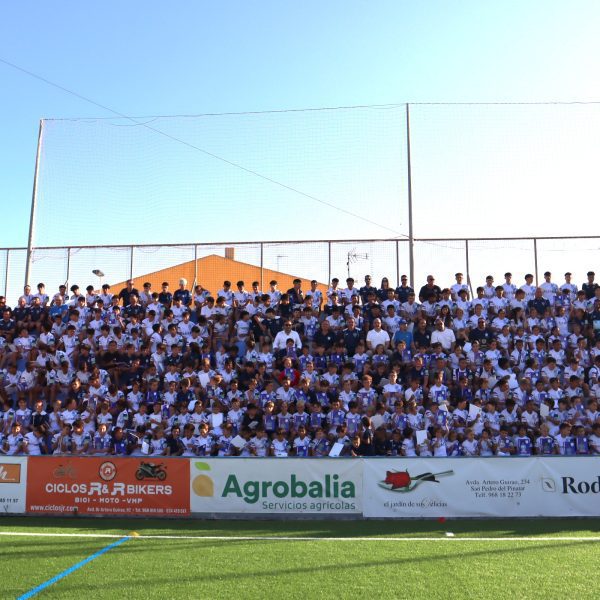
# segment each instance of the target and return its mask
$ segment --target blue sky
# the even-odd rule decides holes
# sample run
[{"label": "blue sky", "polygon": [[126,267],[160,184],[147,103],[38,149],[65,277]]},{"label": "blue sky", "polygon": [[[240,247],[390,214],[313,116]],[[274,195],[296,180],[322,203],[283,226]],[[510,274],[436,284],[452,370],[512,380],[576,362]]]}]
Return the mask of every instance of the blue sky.
[{"label": "blue sky", "polygon": [[[342,1],[86,2],[24,2],[3,4],[0,14],[0,57],[126,115],[160,115],[419,102],[600,101],[600,80],[595,76],[600,55],[600,4],[595,1]],[[138,139],[117,121],[110,122],[117,137],[99,135],[93,171],[77,144],[87,126],[51,126],[42,185],[47,201],[36,236],[40,244],[157,241],[241,240],[290,238],[392,237],[406,232],[405,175],[383,156],[404,158],[402,110],[326,114],[282,121],[272,117],[210,121],[210,127],[158,120],[153,126],[274,179],[389,227],[385,230],[225,166],[168,140],[140,136],[148,154],[137,158],[151,171],[125,176],[122,165],[136,162],[115,140]],[[416,107],[414,113],[415,235],[533,235],[596,233],[598,180],[590,156],[597,150],[600,106],[588,108],[554,107],[547,109],[510,108]],[[111,114],[0,63],[1,115],[0,176],[3,212],[3,246],[26,245],[38,121],[42,117],[107,117]],[[207,210],[211,226],[199,232],[163,226],[158,232],[131,234],[125,226],[114,225],[95,238],[89,214],[111,213],[123,188],[142,193],[159,216],[169,176],[155,171],[150,159],[161,163],[164,155],[174,157],[171,174],[184,162],[206,183],[202,199],[222,192],[228,213],[237,215],[223,227],[222,212]],[[299,217],[280,225],[279,206],[299,206]],[[577,204],[586,218],[579,220],[560,218],[566,204]],[[106,182],[97,164],[114,162],[113,180]],[[193,195],[194,178],[187,183],[180,175],[178,193]],[[99,195],[113,201],[104,211],[96,209]],[[54,209],[59,198],[68,207],[57,215]],[[176,225],[176,214],[155,219]],[[261,209],[257,220],[247,205]],[[84,199],[80,189],[93,187]],[[490,205],[497,213],[489,219]]]}]

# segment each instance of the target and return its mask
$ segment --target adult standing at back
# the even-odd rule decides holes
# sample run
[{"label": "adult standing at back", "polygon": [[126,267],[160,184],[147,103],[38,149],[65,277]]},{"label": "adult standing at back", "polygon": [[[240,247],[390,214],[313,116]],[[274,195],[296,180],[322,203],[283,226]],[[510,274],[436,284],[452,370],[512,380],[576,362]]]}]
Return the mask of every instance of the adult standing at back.
[{"label": "adult standing at back", "polygon": [[129,306],[131,300],[131,296],[134,295],[139,298],[140,295],[138,290],[134,287],[134,283],[132,279],[131,279],[126,282],[126,287],[121,290],[119,294],[119,298],[122,302],[124,307]]},{"label": "adult standing at back", "polygon": [[190,291],[186,288],[188,281],[184,278],[179,279],[179,285],[178,289],[174,292],[173,296],[173,300],[180,300],[185,307],[189,307],[191,303],[191,295]]},{"label": "adult standing at back", "polygon": [[406,275],[401,275],[401,284],[397,287],[395,291],[398,302],[402,304],[408,301],[408,298],[411,293],[414,294],[414,289],[408,285],[408,279]]},{"label": "adult standing at back", "polygon": [[435,282],[435,278],[431,275],[427,275],[427,283],[421,287],[419,294],[419,302],[423,303],[428,299],[431,293],[435,293],[436,301],[439,300],[441,293],[441,289]]},{"label": "adult standing at back", "polygon": [[359,292],[361,299],[363,305],[368,302],[368,294],[373,293],[376,297],[377,293],[377,288],[371,285],[372,279],[370,275],[366,275],[364,279],[366,284],[360,288]]},{"label": "adult standing at back", "polygon": [[585,292],[587,300],[591,300],[595,295],[595,291],[599,284],[594,281],[595,277],[595,272],[590,270],[587,274],[587,282],[583,283],[581,289]]}]

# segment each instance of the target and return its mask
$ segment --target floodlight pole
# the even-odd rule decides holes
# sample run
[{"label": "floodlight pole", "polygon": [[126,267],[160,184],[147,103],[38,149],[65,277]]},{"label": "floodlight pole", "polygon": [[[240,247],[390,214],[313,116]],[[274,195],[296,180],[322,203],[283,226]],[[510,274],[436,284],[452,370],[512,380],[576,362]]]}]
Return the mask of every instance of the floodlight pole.
[{"label": "floodlight pole", "polygon": [[34,231],[34,225],[37,200],[37,192],[39,175],[40,159],[44,120],[41,118],[39,125],[38,139],[36,155],[35,168],[32,195],[28,240],[26,260],[26,264],[24,285],[28,285],[32,259],[32,250]]},{"label": "floodlight pole", "polygon": [[408,200],[409,252],[409,272],[410,286],[414,288],[414,246],[413,223],[412,198],[412,179],[411,156],[410,133],[410,116],[409,105],[407,102],[406,107],[406,139],[407,161],[407,184]]}]

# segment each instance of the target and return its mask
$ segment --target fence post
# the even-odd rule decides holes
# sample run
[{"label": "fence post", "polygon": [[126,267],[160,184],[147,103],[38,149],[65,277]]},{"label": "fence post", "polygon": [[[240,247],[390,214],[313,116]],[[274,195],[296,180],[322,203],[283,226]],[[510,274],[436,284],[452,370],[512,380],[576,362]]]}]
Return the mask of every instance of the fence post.
[{"label": "fence post", "polygon": [[409,105],[407,102],[406,107],[406,141],[407,163],[407,180],[409,235],[409,272],[410,286],[414,288],[415,285],[414,280],[415,275],[414,270],[414,244],[413,221],[412,188],[412,176],[411,155],[410,132],[410,114]]},{"label": "fence post", "polygon": [[44,120],[41,118],[39,125],[34,177],[32,193],[27,249],[25,271],[25,276],[24,285],[29,285],[29,279],[31,267],[33,251],[34,232],[35,222],[35,217],[37,202],[37,192],[39,176],[40,160],[44,127]]},{"label": "fence post", "polygon": [[264,275],[264,245],[261,241],[260,246],[260,288],[261,292],[263,291],[264,281],[263,283]]},{"label": "fence post", "polygon": [[6,255],[5,268],[5,275],[4,296],[6,300],[7,298],[7,304],[8,302],[7,296],[8,290],[9,267],[9,259],[10,249],[7,249]]},{"label": "fence post", "polygon": [[534,260],[535,278],[536,284],[536,288],[539,284],[538,263],[537,242],[537,238],[533,238]]},{"label": "fence post", "polygon": [[68,284],[70,277],[70,267],[71,249],[69,246],[67,249],[67,256],[66,273],[66,277],[65,286],[69,287],[68,286]]},{"label": "fence post", "polygon": [[129,275],[129,279],[133,279],[133,264],[134,256],[133,258],[134,252],[134,246],[130,246],[130,256]]},{"label": "fence post", "polygon": [[470,293],[470,297],[473,298],[473,292],[470,275],[469,251],[469,240],[465,238],[465,247],[466,271],[467,283],[469,287]]},{"label": "fence post", "polygon": [[329,241],[328,244],[328,275],[327,284],[329,287],[331,280],[331,241]]},{"label": "fence post", "polygon": [[395,243],[396,249],[396,272],[397,280],[396,278],[397,286],[398,288],[400,285],[400,266],[399,261],[400,263],[399,256],[399,242],[397,239]]},{"label": "fence post", "polygon": [[192,288],[192,293],[198,283],[198,269],[197,246],[198,245],[194,244],[194,280]]}]

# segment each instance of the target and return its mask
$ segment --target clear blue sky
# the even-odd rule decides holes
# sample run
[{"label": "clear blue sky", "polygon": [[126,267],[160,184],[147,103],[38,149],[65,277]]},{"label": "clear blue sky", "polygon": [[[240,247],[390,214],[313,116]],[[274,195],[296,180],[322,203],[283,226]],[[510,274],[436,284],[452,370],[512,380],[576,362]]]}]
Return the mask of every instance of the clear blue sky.
[{"label": "clear blue sky", "polygon": [[[226,1],[34,2],[4,3],[0,14],[0,57],[127,115],[181,114],[403,102],[572,101],[600,101],[600,79],[596,76],[600,49],[600,3],[596,1],[380,1]],[[0,63],[1,114],[0,189],[3,212],[2,246],[26,245],[38,120],[42,117],[106,117],[110,114]],[[497,207],[503,195],[502,183],[514,177],[505,173],[503,160],[518,170],[523,161],[505,138],[500,158],[482,161],[477,140],[467,153],[473,132],[465,132],[452,157],[435,146],[441,134],[452,139],[462,128],[464,114],[457,111],[429,113],[423,108],[421,137],[415,141],[416,235],[455,235],[440,218],[449,185],[428,175],[434,171],[468,183],[451,191],[455,202],[466,197],[465,211],[473,213],[482,199],[473,194],[480,174],[485,172],[490,190],[485,205]],[[587,219],[566,225],[559,215],[566,199],[559,181],[560,194],[551,200],[550,211],[539,210],[545,199],[537,197],[517,226],[484,229],[486,235],[515,234],[596,233],[598,208],[592,197],[582,200]],[[347,202],[354,213],[372,215],[364,197],[348,201],[335,182],[304,189],[302,174],[287,173],[285,160],[274,173],[277,178],[341,206]],[[253,239],[247,227],[232,225],[226,235],[216,231],[210,239]],[[374,220],[392,224],[394,231],[406,232],[406,215],[378,215]],[[597,140],[585,138],[585,114],[574,118],[583,149],[591,149]],[[534,195],[539,183],[528,171],[515,180]],[[497,143],[503,132],[501,114],[489,129],[490,143]],[[327,237],[327,230],[312,229],[308,232],[288,231],[290,237]],[[531,168],[539,179],[556,168],[541,160]],[[529,113],[520,112],[510,118],[526,131],[531,126]],[[367,235],[389,237],[394,233],[362,224]],[[122,230],[104,236],[107,244],[124,242]],[[270,162],[268,153],[249,166],[264,171]],[[303,200],[308,221],[320,206]],[[353,218],[344,216],[343,227],[354,236]],[[474,220],[463,233],[470,236],[481,230]],[[595,165],[585,165],[585,189]],[[54,243],[71,243],[61,234],[57,239],[45,234]],[[232,158],[248,166],[248,154]],[[538,143],[543,145],[544,131],[536,130]],[[234,182],[239,195],[246,179]],[[514,214],[509,216],[499,224],[515,222]],[[62,225],[74,215],[60,215]],[[286,237],[284,228],[271,237]],[[555,122],[561,123],[560,111],[553,114]],[[219,155],[232,151],[230,147],[222,147]],[[563,140],[573,138],[567,127]],[[418,210],[430,201],[428,210]],[[345,237],[337,231],[330,237]]]}]

